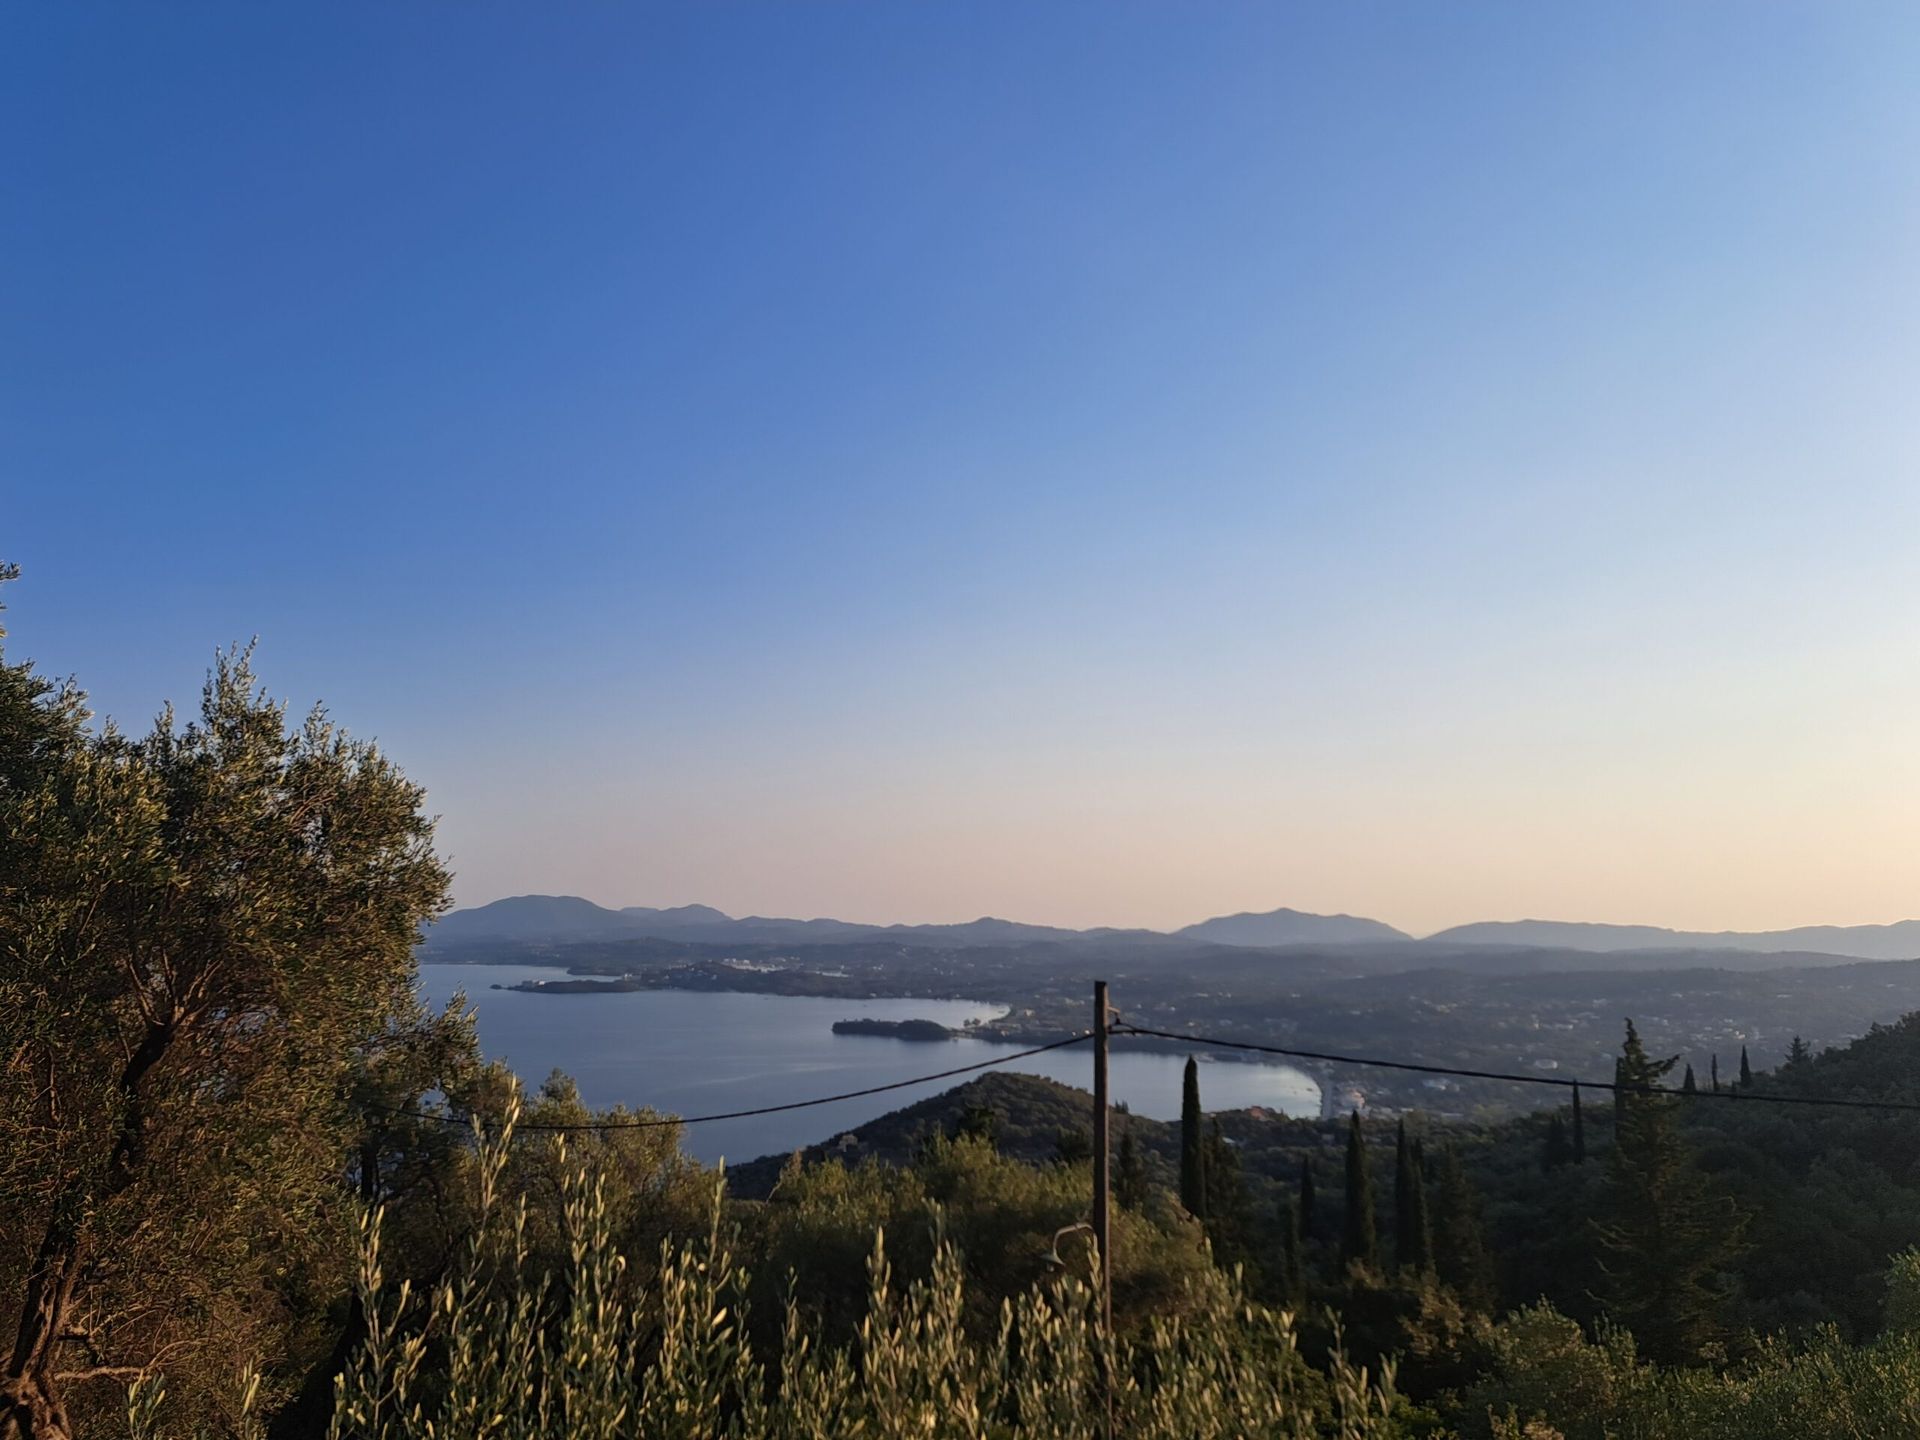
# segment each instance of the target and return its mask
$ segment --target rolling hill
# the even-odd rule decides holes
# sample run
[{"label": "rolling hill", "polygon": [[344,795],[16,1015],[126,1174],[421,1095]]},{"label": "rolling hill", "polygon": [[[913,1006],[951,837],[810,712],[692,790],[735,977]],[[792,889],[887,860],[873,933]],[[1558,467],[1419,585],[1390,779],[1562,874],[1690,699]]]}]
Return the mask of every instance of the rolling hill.
[{"label": "rolling hill", "polygon": [[1910,920],[1885,925],[1815,926],[1764,932],[1690,932],[1647,926],[1525,920],[1472,923],[1452,928],[1427,937],[1427,944],[1509,945],[1603,952],[1650,950],[1712,950],[1762,952],[1807,952],[1863,959],[1890,960],[1920,958],[1920,921]]},{"label": "rolling hill", "polygon": [[1411,940],[1406,933],[1379,921],[1342,914],[1325,916],[1283,908],[1263,913],[1243,913],[1209,919],[1173,932],[1179,938],[1217,944],[1257,947],[1364,943]]}]

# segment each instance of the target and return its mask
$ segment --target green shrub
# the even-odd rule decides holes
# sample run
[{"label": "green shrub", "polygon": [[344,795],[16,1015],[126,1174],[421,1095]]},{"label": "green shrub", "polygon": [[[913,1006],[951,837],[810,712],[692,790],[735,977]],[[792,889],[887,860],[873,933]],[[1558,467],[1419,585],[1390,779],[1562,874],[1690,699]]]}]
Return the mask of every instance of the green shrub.
[{"label": "green shrub", "polygon": [[1468,1393],[1459,1409],[1463,1433],[1503,1440],[1801,1440],[1811,1436],[1847,1436],[1857,1440],[1905,1440],[1920,1433],[1920,1335],[1895,1332],[1868,1346],[1851,1347],[1831,1328],[1800,1348],[1777,1341],[1762,1342],[1751,1357],[1724,1370],[1701,1366],[1661,1370],[1640,1360],[1630,1339],[1615,1331],[1590,1340],[1576,1323],[1543,1305],[1516,1314],[1494,1330],[1492,1374]]}]

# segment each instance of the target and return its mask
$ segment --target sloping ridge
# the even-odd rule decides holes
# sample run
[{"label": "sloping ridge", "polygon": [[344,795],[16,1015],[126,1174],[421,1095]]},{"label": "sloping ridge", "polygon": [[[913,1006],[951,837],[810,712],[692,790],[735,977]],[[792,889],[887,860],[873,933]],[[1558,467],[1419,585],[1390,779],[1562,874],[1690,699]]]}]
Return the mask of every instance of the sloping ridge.
[{"label": "sloping ridge", "polygon": [[1426,938],[1428,944],[1512,945],[1592,951],[1667,950],[1799,951],[1877,960],[1920,958],[1920,919],[1883,925],[1813,926],[1764,932],[1691,932],[1648,926],[1530,920],[1473,923],[1447,929]]}]

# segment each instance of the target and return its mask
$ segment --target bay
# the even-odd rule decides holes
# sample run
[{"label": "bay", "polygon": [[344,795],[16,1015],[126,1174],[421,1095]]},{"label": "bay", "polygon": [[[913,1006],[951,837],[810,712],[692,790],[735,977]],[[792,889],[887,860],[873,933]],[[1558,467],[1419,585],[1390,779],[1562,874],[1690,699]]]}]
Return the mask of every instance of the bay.
[{"label": "bay", "polygon": [[[437,1008],[463,989],[476,1018],[482,1053],[509,1066],[532,1088],[558,1068],[574,1078],[586,1103],[599,1107],[621,1104],[688,1116],[749,1109],[885,1084],[977,1062],[1020,1047],[969,1039],[940,1043],[833,1034],[834,1020],[926,1018],[953,1028],[1002,1014],[1001,1007],[973,1001],[863,1000],[675,990],[556,995],[490,988],[561,975],[551,967],[431,964],[421,966],[422,993]],[[802,1110],[687,1126],[682,1143],[703,1162],[743,1161],[819,1142],[973,1078],[960,1076]],[[1202,1061],[1202,1097],[1209,1110],[1262,1106],[1291,1115],[1318,1115],[1321,1089],[1309,1075],[1286,1065]],[[1110,1064],[1114,1100],[1153,1119],[1178,1119],[1184,1056],[1116,1047]],[[1080,1046],[1010,1062],[1001,1068],[1043,1076],[1084,1089],[1091,1087],[1091,1048]]]}]

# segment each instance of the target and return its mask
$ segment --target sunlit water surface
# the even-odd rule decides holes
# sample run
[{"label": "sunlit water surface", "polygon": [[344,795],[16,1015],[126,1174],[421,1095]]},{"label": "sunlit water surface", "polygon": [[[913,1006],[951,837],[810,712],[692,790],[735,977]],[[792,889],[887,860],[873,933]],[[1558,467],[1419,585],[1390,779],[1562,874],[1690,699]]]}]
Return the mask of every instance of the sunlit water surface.
[{"label": "sunlit water surface", "polygon": [[[885,1084],[967,1064],[1021,1047],[971,1040],[937,1043],[833,1034],[833,1021],[852,1018],[929,1019],[954,1028],[1001,1014],[999,1007],[972,1002],[907,999],[855,1000],[694,991],[546,995],[490,988],[562,975],[552,967],[422,965],[422,990],[437,1007],[463,988],[476,1013],[481,1049],[535,1086],[556,1068],[573,1076],[591,1106],[625,1105],[687,1115],[748,1109]],[[702,1161],[745,1160],[822,1141],[971,1078],[963,1076],[812,1108],[688,1127],[684,1145]],[[1223,1062],[1203,1066],[1202,1097],[1208,1110],[1261,1106],[1295,1115],[1319,1114],[1320,1088],[1311,1077],[1290,1066]],[[1166,1121],[1178,1118],[1183,1056],[1130,1050],[1116,1042],[1111,1065],[1113,1098],[1138,1113]],[[1084,1089],[1091,1086],[1091,1048],[1080,1046],[1010,1062],[1001,1068],[1049,1077]]]}]

